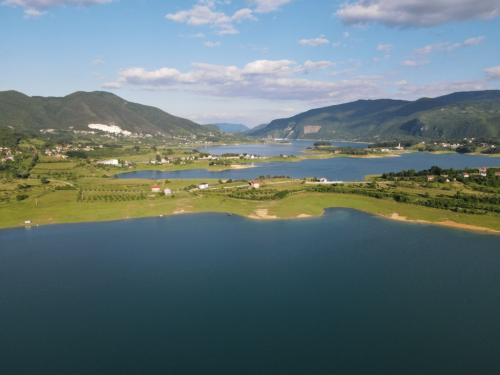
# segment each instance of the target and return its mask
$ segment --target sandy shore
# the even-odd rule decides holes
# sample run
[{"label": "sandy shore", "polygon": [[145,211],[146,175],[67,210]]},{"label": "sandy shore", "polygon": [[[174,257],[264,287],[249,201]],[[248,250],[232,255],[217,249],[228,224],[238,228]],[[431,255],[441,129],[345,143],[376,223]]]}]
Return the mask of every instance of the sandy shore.
[{"label": "sandy shore", "polygon": [[252,165],[241,165],[237,164],[239,165],[231,165],[231,169],[241,169],[254,168],[254,166]]},{"label": "sandy shore", "polygon": [[466,224],[458,223],[451,220],[447,220],[439,222],[433,222],[422,220],[411,220],[404,216],[400,216],[398,213],[394,213],[391,215],[379,215],[379,216],[391,219],[393,220],[409,222],[429,224],[438,225],[456,228],[463,229],[471,230],[488,233],[493,233],[500,234],[500,231],[488,228],[482,227]]}]

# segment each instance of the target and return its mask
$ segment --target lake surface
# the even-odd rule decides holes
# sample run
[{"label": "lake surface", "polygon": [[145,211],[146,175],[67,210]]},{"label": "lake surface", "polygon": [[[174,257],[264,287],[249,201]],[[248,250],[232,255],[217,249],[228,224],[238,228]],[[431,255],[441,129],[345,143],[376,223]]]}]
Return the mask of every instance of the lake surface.
[{"label": "lake surface", "polygon": [[371,158],[357,158],[341,157],[319,160],[306,160],[298,162],[281,162],[253,163],[253,168],[215,172],[204,170],[188,170],[171,172],[151,171],[142,171],[120,174],[119,178],[179,179],[183,178],[188,179],[252,179],[268,175],[272,176],[279,175],[289,176],[293,178],[316,177],[324,177],[332,181],[362,181],[367,174],[381,174],[385,172],[397,172],[405,169],[424,170],[436,165],[445,168],[462,169],[466,167],[474,168],[481,167],[500,167],[500,158],[477,155],[467,155],[455,153],[449,154],[416,153],[403,154],[399,157]]},{"label": "lake surface", "polygon": [[200,214],[110,222],[9,229],[0,231],[0,364],[4,374],[383,374],[494,374],[500,367],[500,237],[426,225],[396,222],[349,209],[329,209],[323,217],[297,220],[259,221],[221,214]]},{"label": "lake surface", "polygon": [[[309,147],[314,148],[314,143],[318,141],[286,141],[288,144],[267,144],[263,145],[257,144],[247,144],[223,146],[204,146],[198,147],[195,149],[205,152],[209,152],[213,155],[221,155],[224,153],[243,153],[252,154],[260,156],[277,156],[281,154],[286,155],[297,155],[306,154],[302,151]],[[333,146],[340,147],[367,148],[369,144],[365,143],[339,142],[330,142]]]}]

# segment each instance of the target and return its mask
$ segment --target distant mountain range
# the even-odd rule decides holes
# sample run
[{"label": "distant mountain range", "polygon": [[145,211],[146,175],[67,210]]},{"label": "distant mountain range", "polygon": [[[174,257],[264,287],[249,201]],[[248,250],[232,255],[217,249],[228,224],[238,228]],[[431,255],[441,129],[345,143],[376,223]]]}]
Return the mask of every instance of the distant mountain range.
[{"label": "distant mountain range", "polygon": [[220,130],[221,131],[227,133],[242,133],[246,131],[251,130],[248,127],[242,124],[224,123],[216,123],[212,124],[207,124],[203,126],[216,125]]},{"label": "distant mountain range", "polygon": [[289,118],[272,120],[267,126],[251,129],[247,134],[251,136],[296,139],[327,139],[364,140],[431,139],[443,139],[471,137],[500,137],[500,90],[488,90],[490,91],[460,92],[434,98],[424,98],[414,101],[384,99],[376,100],[363,100],[311,110]]},{"label": "distant mountain range", "polygon": [[64,97],[31,97],[15,91],[0,91],[0,128],[37,132],[42,129],[91,130],[89,126],[113,126],[127,132],[149,134],[162,134],[168,136],[210,136],[220,132],[241,133],[249,136],[295,139],[332,139],[372,141],[381,140],[415,140],[494,137],[500,137],[500,90],[460,92],[434,98],[424,98],[414,101],[385,99],[373,100],[363,100],[311,110],[285,119],[276,119],[266,125],[260,125],[252,129],[240,124],[221,123],[202,126],[189,120],[171,115],[157,108],[129,102],[109,92],[76,92]]},{"label": "distant mountain range", "polygon": [[56,129],[91,130],[88,125],[95,124],[110,126],[116,126],[123,130],[133,133],[173,135],[179,136],[195,134],[200,135],[209,134],[210,130],[189,120],[171,115],[157,108],[140,104],[129,102],[111,93],[98,91],[94,92],[78,92],[62,97],[30,97],[16,91],[2,91],[0,95],[0,127],[14,129],[20,131],[38,131],[42,129]]}]

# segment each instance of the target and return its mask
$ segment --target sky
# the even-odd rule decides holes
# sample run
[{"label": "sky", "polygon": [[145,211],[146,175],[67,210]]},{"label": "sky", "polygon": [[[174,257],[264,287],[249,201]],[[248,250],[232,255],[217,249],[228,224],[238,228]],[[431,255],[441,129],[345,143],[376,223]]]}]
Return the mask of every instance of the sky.
[{"label": "sky", "polygon": [[157,107],[167,112],[202,124],[219,122],[244,124],[251,127],[280,118],[286,118],[311,109],[363,99],[387,98],[413,100],[423,97],[434,97],[460,91],[500,89],[500,1],[494,0],[226,0],[0,0],[0,90],[15,90],[30,96],[65,96],[77,91],[109,91],[129,101]]}]

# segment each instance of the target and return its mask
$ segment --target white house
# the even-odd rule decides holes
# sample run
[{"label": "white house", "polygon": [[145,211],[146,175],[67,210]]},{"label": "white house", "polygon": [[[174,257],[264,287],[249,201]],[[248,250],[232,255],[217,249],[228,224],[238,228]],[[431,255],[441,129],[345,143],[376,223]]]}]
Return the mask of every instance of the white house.
[{"label": "white house", "polygon": [[167,189],[164,189],[164,194],[167,195],[171,195],[171,190],[169,188],[165,188]]},{"label": "white house", "polygon": [[257,180],[253,180],[251,183],[251,187],[254,188],[260,188],[260,182]]},{"label": "white house", "polygon": [[327,179],[326,177],[322,177],[321,179],[320,177],[320,182],[324,183],[329,181]]},{"label": "white house", "polygon": [[198,188],[201,190],[202,189],[204,189],[208,188],[209,184],[208,186],[208,183],[201,183]]},{"label": "white house", "polygon": [[111,159],[107,160],[101,161],[98,163],[102,164],[109,165],[119,165],[119,163],[118,159]]}]

